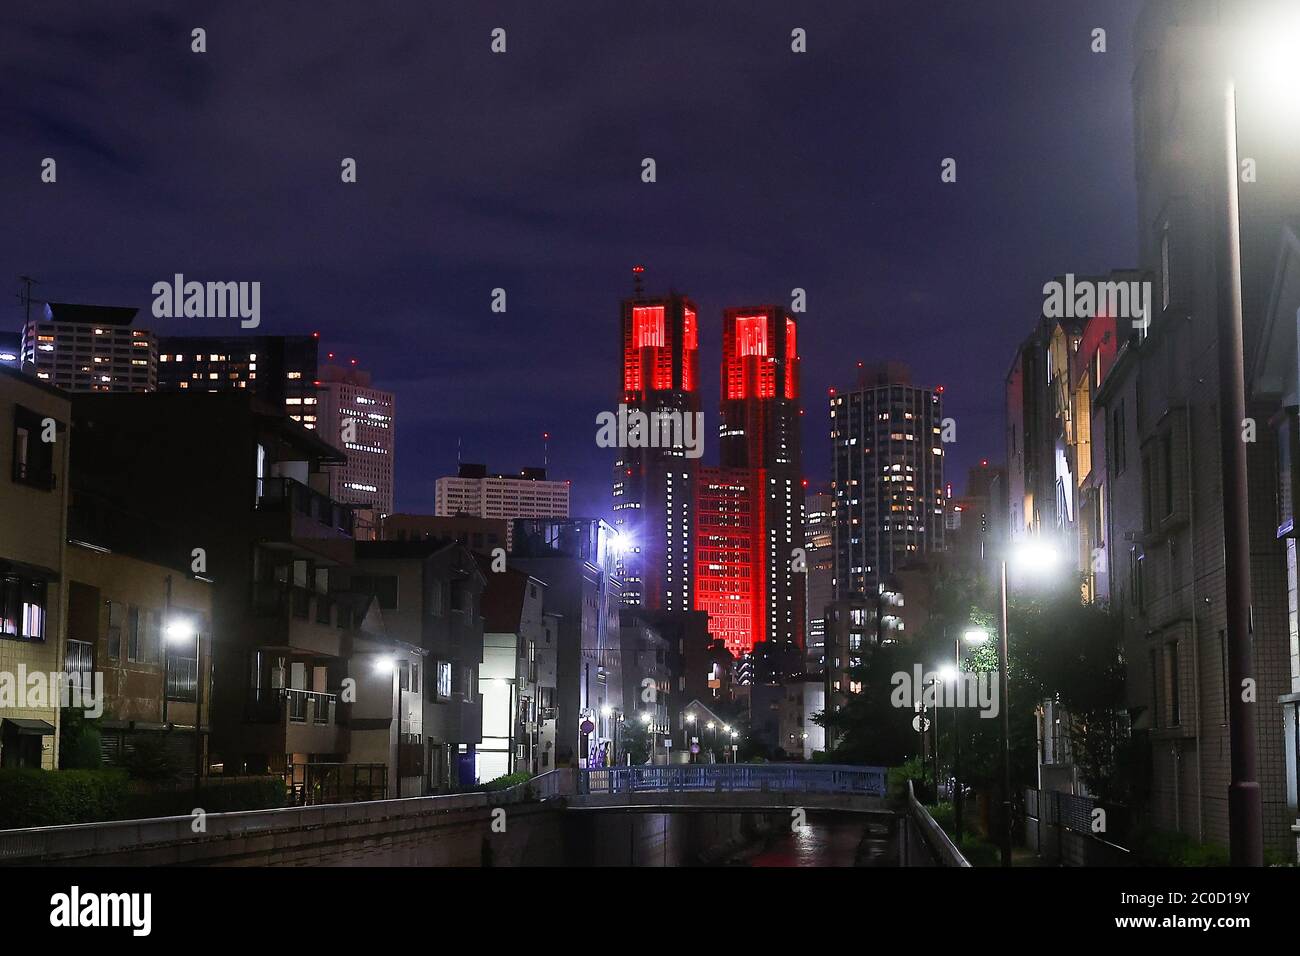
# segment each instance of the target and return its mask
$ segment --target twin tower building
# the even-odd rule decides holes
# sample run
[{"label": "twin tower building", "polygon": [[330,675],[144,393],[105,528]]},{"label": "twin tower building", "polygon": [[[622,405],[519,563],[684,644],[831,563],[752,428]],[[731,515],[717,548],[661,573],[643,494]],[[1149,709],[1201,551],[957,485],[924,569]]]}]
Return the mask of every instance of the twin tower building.
[{"label": "twin tower building", "polygon": [[[681,442],[625,441],[616,452],[613,492],[615,522],[623,542],[620,563],[625,603],[656,611],[700,611],[708,613],[710,634],[737,657],[760,650],[795,659],[805,643],[804,496],[801,472],[798,329],[794,316],[782,306],[726,308],[723,318],[718,466],[701,464],[700,450]],[[674,293],[660,297],[645,297],[639,290],[621,304],[621,403],[630,418],[641,412],[649,422],[701,421],[699,358],[700,315],[692,299]]]}]

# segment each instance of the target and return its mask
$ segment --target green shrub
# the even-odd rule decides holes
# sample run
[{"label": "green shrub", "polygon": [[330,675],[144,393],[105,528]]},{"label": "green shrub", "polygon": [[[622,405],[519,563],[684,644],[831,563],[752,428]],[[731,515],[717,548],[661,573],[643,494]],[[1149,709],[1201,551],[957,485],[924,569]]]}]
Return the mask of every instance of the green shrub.
[{"label": "green shrub", "polygon": [[30,768],[0,768],[0,829],[64,825],[118,819],[126,803],[129,784],[127,774],[119,769],[48,771]]},{"label": "green shrub", "polygon": [[100,769],[102,765],[101,744],[101,735],[97,721],[86,717],[83,710],[75,708],[66,708],[61,711],[60,718],[59,769]]},{"label": "green shrub", "polygon": [[1132,850],[1135,860],[1139,865],[1156,866],[1204,867],[1230,866],[1230,856],[1227,849],[1217,844],[1201,844],[1185,834],[1167,831],[1147,830],[1139,834],[1133,842]]},{"label": "green shrub", "polygon": [[526,782],[533,776],[529,771],[520,771],[498,777],[482,785],[482,789],[486,792],[494,792],[507,789]]},{"label": "green shrub", "polygon": [[160,734],[141,734],[134,738],[132,750],[124,757],[122,764],[133,779],[157,782],[174,780],[187,765],[186,761],[173,750],[166,735]]},{"label": "green shrub", "polygon": [[906,797],[906,782],[911,779],[914,783],[914,791],[918,800],[925,802],[930,791],[931,765],[919,758],[913,757],[900,766],[888,768],[887,783],[889,795],[899,800]]},{"label": "green shrub", "polygon": [[955,830],[955,815],[953,805],[949,802],[941,802],[928,808],[931,818],[951,837]]},{"label": "green shrub", "polygon": [[998,866],[1001,861],[1001,853],[999,847],[980,837],[973,835],[965,835],[959,845],[959,850],[971,865],[975,867]]}]

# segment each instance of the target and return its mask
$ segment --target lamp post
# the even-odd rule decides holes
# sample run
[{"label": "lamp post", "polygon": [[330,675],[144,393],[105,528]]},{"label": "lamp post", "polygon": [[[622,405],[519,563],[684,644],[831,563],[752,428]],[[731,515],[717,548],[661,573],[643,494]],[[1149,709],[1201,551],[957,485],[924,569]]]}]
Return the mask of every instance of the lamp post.
[{"label": "lamp post", "polygon": [[[1222,1],[1218,9],[1221,70],[1220,99],[1216,123],[1222,175],[1217,197],[1215,253],[1220,452],[1223,512],[1225,595],[1225,621],[1231,773],[1228,797],[1230,859],[1234,866],[1263,866],[1262,799],[1258,778],[1254,696],[1247,700],[1243,688],[1256,677],[1251,628],[1250,560],[1247,449],[1240,431],[1246,416],[1243,342],[1242,275],[1237,136],[1237,64],[1271,68],[1296,63],[1300,36],[1300,21],[1272,22],[1252,40],[1249,58],[1238,60],[1230,46]],[[1293,94],[1295,75],[1283,84],[1271,83]]]},{"label": "lamp post", "polygon": [[999,703],[1001,731],[1001,798],[1003,819],[1000,836],[1001,863],[1003,867],[1011,867],[1012,837],[1009,707],[1008,599],[1007,572],[1009,560],[1038,572],[1049,571],[1057,562],[1059,556],[1053,548],[1036,539],[1029,539],[1017,545],[1013,552],[1003,554],[1000,560],[999,630],[998,639]]},{"label": "lamp post", "polygon": [[[954,811],[954,828],[957,842],[960,843],[963,828],[964,786],[961,779],[960,760],[960,708],[954,708],[953,776],[954,780],[953,807]],[[990,637],[984,629],[970,628],[965,633],[954,638],[955,652],[955,665],[953,669],[954,680],[960,679],[961,649],[961,641],[963,637],[969,643],[976,644],[986,642]]]}]

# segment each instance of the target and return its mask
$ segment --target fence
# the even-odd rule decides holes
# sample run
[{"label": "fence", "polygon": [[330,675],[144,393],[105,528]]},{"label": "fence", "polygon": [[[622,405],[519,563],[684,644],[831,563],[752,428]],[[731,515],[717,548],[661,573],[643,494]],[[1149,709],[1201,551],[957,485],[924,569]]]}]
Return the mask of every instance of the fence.
[{"label": "fence", "polygon": [[1025,793],[1025,822],[1026,842],[1042,859],[1064,866],[1131,866],[1131,855],[1126,847],[1129,815],[1126,807],[1115,804],[1104,804],[1091,797],[1062,792],[1027,789]]},{"label": "fence", "polygon": [[640,791],[762,791],[844,793],[883,797],[886,791],[886,773],[885,768],[818,764],[686,764],[662,766],[637,766],[584,770],[579,771],[578,790],[581,794],[626,793]]},{"label": "fence", "polygon": [[901,865],[912,867],[948,867],[969,868],[971,864],[966,860],[948,835],[916,798],[910,779],[907,783],[907,805],[899,825],[899,857]]},{"label": "fence", "polygon": [[424,816],[441,813],[530,802],[572,792],[572,771],[555,770],[496,793],[472,793],[319,805],[278,809],[206,814],[204,832],[197,836],[192,828],[194,819],[191,815],[0,831],[0,863],[30,863],[87,856],[128,855],[146,848],[207,840],[217,840]]}]

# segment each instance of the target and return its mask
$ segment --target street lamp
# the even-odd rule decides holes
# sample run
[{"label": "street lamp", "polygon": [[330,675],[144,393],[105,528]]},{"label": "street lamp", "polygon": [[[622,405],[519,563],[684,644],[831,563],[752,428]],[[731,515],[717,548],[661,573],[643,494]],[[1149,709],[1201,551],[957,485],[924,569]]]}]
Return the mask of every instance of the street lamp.
[{"label": "street lamp", "polygon": [[1009,712],[1008,662],[1007,571],[1009,561],[1035,573],[1048,572],[1055,568],[1060,556],[1051,545],[1035,537],[1016,543],[1013,549],[1003,555],[1000,561],[1000,631],[998,637],[998,658],[1001,729],[1002,829],[1000,844],[1001,850],[1001,866],[1011,867],[1011,839],[1012,835]]},{"label": "street lamp", "polygon": [[691,761],[690,746],[690,734],[696,722],[696,717],[695,713],[691,712],[685,715],[683,730],[683,749],[687,756],[687,762]]},{"label": "street lamp", "polygon": [[1297,63],[1300,59],[1300,19],[1295,16],[1250,25],[1252,29],[1229,37],[1223,4],[1218,4],[1220,74],[1222,106],[1218,113],[1222,177],[1216,212],[1215,272],[1217,289],[1218,393],[1225,578],[1225,638],[1229,686],[1237,690],[1228,695],[1231,773],[1228,800],[1230,857],[1233,866],[1263,866],[1262,799],[1258,778],[1254,699],[1246,700],[1239,689],[1255,677],[1255,662],[1250,631],[1251,603],[1247,448],[1239,432],[1246,415],[1243,332],[1237,97],[1238,69],[1270,94],[1284,93],[1293,110]]}]

